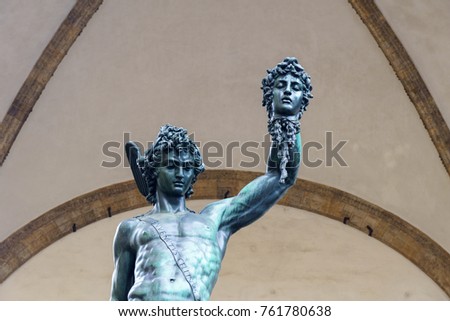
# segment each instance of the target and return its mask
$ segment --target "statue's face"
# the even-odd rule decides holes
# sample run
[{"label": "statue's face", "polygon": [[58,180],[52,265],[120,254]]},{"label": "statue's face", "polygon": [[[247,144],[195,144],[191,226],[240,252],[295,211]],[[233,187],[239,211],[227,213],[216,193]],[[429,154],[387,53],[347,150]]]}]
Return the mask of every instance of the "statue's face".
[{"label": "statue's face", "polygon": [[191,185],[194,177],[194,170],[193,166],[194,162],[193,156],[185,148],[178,151],[171,150],[167,153],[163,153],[162,161],[162,165],[156,169],[157,175],[157,190],[169,196],[184,196]]},{"label": "statue's face", "polygon": [[276,79],[274,83],[273,98],[274,116],[291,116],[298,115],[300,111],[302,105],[303,91],[303,86],[300,80],[296,77],[290,74],[286,74],[288,75],[281,76]]}]

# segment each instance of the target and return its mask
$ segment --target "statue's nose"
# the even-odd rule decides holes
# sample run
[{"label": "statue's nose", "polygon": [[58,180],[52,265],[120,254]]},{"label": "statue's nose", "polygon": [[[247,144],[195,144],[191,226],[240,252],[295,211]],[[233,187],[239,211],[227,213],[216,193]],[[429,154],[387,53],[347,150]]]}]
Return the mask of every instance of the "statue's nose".
[{"label": "statue's nose", "polygon": [[291,91],[289,87],[287,87],[284,92],[283,94],[289,96],[291,95]]},{"label": "statue's nose", "polygon": [[177,167],[176,168],[176,177],[183,177],[183,167],[181,166]]},{"label": "statue's nose", "polygon": [[291,89],[291,85],[289,82],[286,86],[285,91],[284,89],[284,94],[286,95],[290,95],[292,91]]}]

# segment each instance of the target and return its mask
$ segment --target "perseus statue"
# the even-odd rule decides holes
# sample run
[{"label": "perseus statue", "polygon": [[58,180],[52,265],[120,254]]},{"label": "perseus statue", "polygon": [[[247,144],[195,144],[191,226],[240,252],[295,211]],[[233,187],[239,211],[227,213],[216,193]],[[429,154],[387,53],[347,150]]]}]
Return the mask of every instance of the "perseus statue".
[{"label": "perseus statue", "polygon": [[141,156],[136,144],[129,142],[125,148],[138,189],[154,207],[145,214],[122,221],[116,231],[113,248],[115,265],[112,282],[111,300],[159,300],[208,300],[216,282],[229,239],[237,231],[257,220],[277,202],[295,182],[301,160],[300,119],[310,100],[312,87],[309,76],[295,58],[286,58],[274,68],[267,71],[267,76],[262,80],[263,103],[268,115],[268,128],[273,140],[265,174],[257,178],[244,187],[237,196],[228,198],[209,204],[198,214],[186,208],[186,200],[193,192],[193,187],[198,175],[205,170],[198,147],[189,138],[185,129],[167,125],[162,127],[153,145]]}]

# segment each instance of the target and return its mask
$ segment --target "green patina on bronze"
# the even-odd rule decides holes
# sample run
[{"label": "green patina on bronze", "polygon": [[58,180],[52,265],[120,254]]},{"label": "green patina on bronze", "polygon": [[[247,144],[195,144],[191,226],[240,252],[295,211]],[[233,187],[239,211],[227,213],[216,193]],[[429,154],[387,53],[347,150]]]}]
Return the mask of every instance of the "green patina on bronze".
[{"label": "green patina on bronze", "polygon": [[295,183],[301,159],[301,141],[298,122],[312,97],[310,79],[295,58],[287,58],[270,71],[263,81],[263,105],[267,107],[269,119],[269,129],[273,140],[266,173],[250,182],[234,197],[224,199],[210,204],[197,214],[186,207],[186,200],[193,192],[192,186],[204,167],[198,148],[189,138],[185,129],[167,125],[162,127],[152,147],[142,157],[136,145],[131,142],[126,145],[126,150],[136,183],[141,193],[154,207],[149,212],[122,222],[117,229],[114,241],[114,253],[115,267],[113,276],[111,300],[208,300],[216,282],[229,239],[234,233],[258,219],[272,207]]}]

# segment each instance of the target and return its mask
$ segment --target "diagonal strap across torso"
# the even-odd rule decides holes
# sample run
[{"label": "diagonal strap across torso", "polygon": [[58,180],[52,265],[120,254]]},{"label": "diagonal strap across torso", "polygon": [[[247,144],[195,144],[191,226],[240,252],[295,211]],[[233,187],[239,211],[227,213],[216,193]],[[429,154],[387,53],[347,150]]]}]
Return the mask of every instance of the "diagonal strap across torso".
[{"label": "diagonal strap across torso", "polygon": [[195,301],[200,301],[200,297],[197,285],[189,270],[185,261],[176,247],[161,225],[158,221],[152,218],[146,217],[145,221],[140,219],[138,220],[150,223],[157,232],[159,236],[162,241],[170,251],[178,267],[183,274],[188,284],[190,285],[192,293],[194,297]]}]

